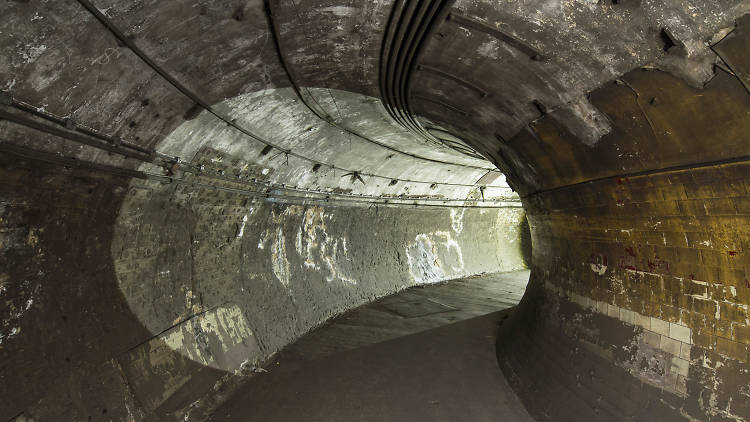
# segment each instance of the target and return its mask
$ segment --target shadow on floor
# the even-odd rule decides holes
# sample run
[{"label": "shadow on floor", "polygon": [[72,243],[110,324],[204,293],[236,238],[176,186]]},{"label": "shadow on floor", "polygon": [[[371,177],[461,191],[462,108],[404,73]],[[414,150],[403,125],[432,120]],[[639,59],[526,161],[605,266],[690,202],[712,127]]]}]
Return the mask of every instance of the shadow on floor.
[{"label": "shadow on floor", "polygon": [[498,325],[523,294],[529,272],[490,275],[421,289],[412,289],[367,305],[310,334],[283,353],[268,366],[269,371],[252,378],[227,402],[213,413],[212,421],[533,421],[510,388],[497,364],[495,343]]}]

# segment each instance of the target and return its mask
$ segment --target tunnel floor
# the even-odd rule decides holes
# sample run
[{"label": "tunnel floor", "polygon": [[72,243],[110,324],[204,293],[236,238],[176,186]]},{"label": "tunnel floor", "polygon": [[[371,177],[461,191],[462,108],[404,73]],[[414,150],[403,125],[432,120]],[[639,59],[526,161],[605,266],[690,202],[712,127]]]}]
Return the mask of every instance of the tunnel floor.
[{"label": "tunnel floor", "polygon": [[279,354],[265,367],[268,371],[251,379],[211,417],[210,421],[407,421],[528,421],[532,419],[509,386],[498,366],[496,355],[496,335],[498,326],[523,295],[529,274],[528,270],[508,273],[492,274],[421,288],[412,288],[361,307],[338,318],[304,337]]}]

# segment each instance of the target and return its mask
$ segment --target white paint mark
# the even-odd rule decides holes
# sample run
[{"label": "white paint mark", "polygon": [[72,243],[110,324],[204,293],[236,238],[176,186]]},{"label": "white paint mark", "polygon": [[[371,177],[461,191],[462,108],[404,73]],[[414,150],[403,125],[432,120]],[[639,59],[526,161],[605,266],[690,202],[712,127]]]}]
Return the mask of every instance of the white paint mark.
[{"label": "white paint mark", "polygon": [[436,283],[444,279],[445,275],[439,265],[431,239],[426,234],[421,234],[416,237],[416,242],[406,249],[407,260],[410,272],[416,282],[422,284]]},{"label": "white paint mark", "polygon": [[460,234],[463,229],[463,221],[464,215],[466,211],[466,208],[462,208],[460,213],[455,209],[451,209],[450,213],[451,219],[451,225],[453,230],[456,234]]},{"label": "white paint mark", "polygon": [[321,13],[328,13],[343,17],[350,16],[354,16],[358,9],[353,7],[341,6],[333,6],[317,9]]},{"label": "white paint mark", "polygon": [[464,263],[460,246],[451,236],[449,232],[439,231],[427,234],[416,235],[415,242],[407,246],[406,253],[410,273],[415,282],[419,284],[427,284],[434,283],[463,275]]},{"label": "white paint mark", "polygon": [[296,251],[299,256],[301,256],[303,252],[302,245],[302,229],[300,226],[297,231],[295,246]]},{"label": "white paint mark", "polygon": [[282,230],[279,226],[276,238],[271,250],[272,256],[272,269],[274,274],[277,278],[284,286],[288,287],[290,279],[290,266],[286,254],[285,238]]},{"label": "white paint mark", "polygon": [[356,285],[358,280],[345,274],[351,273],[351,260],[349,256],[348,243],[345,237],[334,238],[327,231],[327,220],[332,220],[332,215],[325,213],[322,207],[312,207],[305,211],[302,228],[298,233],[297,244],[298,251],[304,254],[305,260],[302,265],[317,271],[326,271],[325,280],[330,283],[336,280],[349,284]]},{"label": "white paint mark", "polygon": [[110,61],[119,59],[122,54],[121,50],[116,48],[111,47],[105,49],[104,53],[94,58],[90,62],[91,66],[99,64],[103,65],[110,63]]},{"label": "white paint mark", "polygon": [[243,216],[242,222],[238,233],[236,237],[239,238],[243,237],[246,224],[248,220],[248,216],[247,214]]},{"label": "white paint mark", "polygon": [[480,46],[477,50],[478,54],[484,57],[494,59],[499,59],[497,52],[498,46],[497,41],[493,39],[480,45]]},{"label": "white paint mark", "polygon": [[38,59],[47,49],[47,45],[41,45],[35,46],[27,47],[27,49],[21,53],[23,59],[26,63],[30,63]]},{"label": "white paint mark", "polygon": [[590,264],[592,271],[599,275],[603,275],[607,270],[608,266],[601,264],[592,264],[594,263]]},{"label": "white paint mark", "polygon": [[[254,341],[247,341],[254,336],[243,313],[236,304],[229,307],[219,307],[187,321],[172,328],[156,340],[165,344],[171,349],[195,361],[208,366],[229,370],[237,369],[241,364],[236,357],[233,358],[227,354],[236,348],[250,349],[249,345],[253,345]],[[149,362],[155,367],[169,365],[168,356],[163,348],[156,345],[150,348]],[[207,342],[208,338],[218,338],[218,342]],[[254,348],[246,352],[259,352]],[[224,354],[225,359],[216,359]]]}]

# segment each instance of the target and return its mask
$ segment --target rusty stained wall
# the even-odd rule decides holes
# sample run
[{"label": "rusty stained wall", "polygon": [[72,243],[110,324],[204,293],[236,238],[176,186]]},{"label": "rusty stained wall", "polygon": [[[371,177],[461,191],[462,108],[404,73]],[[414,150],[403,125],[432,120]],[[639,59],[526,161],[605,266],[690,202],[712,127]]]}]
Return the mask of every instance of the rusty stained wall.
[{"label": "rusty stained wall", "polygon": [[[715,77],[699,90],[672,75],[656,70],[636,70],[590,94],[591,102],[611,120],[613,131],[593,147],[585,145],[559,124],[555,116],[546,116],[503,147],[517,152],[527,166],[535,168],[539,186],[523,195],[532,231],[534,253],[530,290],[514,321],[505,325],[519,340],[511,344],[499,344],[500,364],[535,416],[542,420],[747,420],[750,416],[749,318],[750,292],[750,169],[746,128],[750,123],[750,92],[746,89],[748,21],[743,18],[734,32],[712,48],[733,67],[731,72],[718,69]],[[539,403],[539,394],[566,398]]]},{"label": "rusty stained wall", "polygon": [[[551,207],[552,212],[534,208],[529,217],[535,246],[532,281],[539,289],[538,306],[547,311],[547,316],[526,324],[541,327],[527,335],[538,335],[535,354],[545,355],[553,350],[545,345],[562,332],[569,336],[555,354],[576,379],[564,378],[576,386],[572,392],[591,408],[601,411],[593,419],[632,416],[650,418],[654,409],[663,407],[664,415],[682,415],[700,420],[746,417],[748,385],[748,305],[750,296],[747,278],[748,181],[746,164],[733,164],[720,167],[603,181],[568,190],[565,195],[537,195],[537,206]],[[603,362],[596,371],[587,366],[592,360],[590,353],[623,370],[620,379]],[[524,365],[506,365],[521,373],[534,363],[526,361]],[[520,378],[519,385],[539,383],[528,377]],[[589,344],[598,345],[592,352]],[[536,407],[540,411],[555,411]]]}]

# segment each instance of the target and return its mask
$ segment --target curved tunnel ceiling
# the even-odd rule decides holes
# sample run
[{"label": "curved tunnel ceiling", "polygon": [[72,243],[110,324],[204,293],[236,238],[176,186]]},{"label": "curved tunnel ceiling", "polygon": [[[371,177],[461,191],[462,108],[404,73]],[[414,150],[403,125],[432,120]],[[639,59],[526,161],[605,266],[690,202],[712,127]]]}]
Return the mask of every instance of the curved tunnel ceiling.
[{"label": "curved tunnel ceiling", "polygon": [[[106,13],[83,11],[64,7],[51,18],[34,20],[41,25],[35,47],[15,41],[25,51],[13,65],[13,78],[7,83],[17,107],[42,111],[124,141],[127,146],[156,151],[160,164],[170,161],[192,162],[196,152],[187,145],[230,148],[233,154],[265,166],[271,183],[305,189],[328,187],[357,194],[465,199],[479,180],[495,167],[465,147],[469,155],[432,138],[413,136],[390,120],[376,99],[346,92],[370,93],[368,86],[323,84],[308,77],[293,77],[301,57],[285,58],[294,48],[283,47],[283,34],[275,34],[263,4],[257,3],[235,6],[232,14],[213,16],[217,12],[207,5],[185,8],[146,20],[148,8],[118,4],[124,10],[116,14],[105,5],[96,5]],[[74,40],[60,40],[61,31],[53,20],[73,21],[82,11],[87,18],[85,22],[108,36],[94,42],[97,46],[82,46]],[[62,57],[42,54],[53,41],[42,38],[45,32],[57,43],[66,42],[68,50],[90,48],[105,52],[103,56],[85,60],[83,51],[69,51],[70,56],[82,60],[78,66],[60,66]],[[166,42],[161,29],[173,24],[159,21],[165,18],[178,22],[187,11],[186,22],[196,20],[168,42],[173,46],[183,43],[185,51],[162,51],[151,43],[152,36],[162,44]],[[236,27],[233,31],[212,34],[225,46],[235,44],[235,48],[206,47],[187,42],[192,36],[205,33],[207,28],[222,24],[219,18]],[[103,79],[116,85],[117,97],[112,98],[114,120],[102,121],[105,101],[95,102],[86,98],[102,90]],[[111,56],[127,55],[129,64],[123,69],[123,60],[117,60],[118,72],[131,72],[132,78],[112,80],[100,73],[114,61]],[[504,198],[512,196],[500,177],[491,177],[500,183],[484,182],[489,197]],[[192,67],[201,74],[184,73],[170,63],[177,59],[196,64],[195,59],[206,62],[211,68]],[[69,93],[61,98],[50,94],[57,86],[37,80],[51,77],[69,84]],[[26,50],[39,53],[42,63],[33,59],[34,73],[23,72]],[[233,138],[234,147],[216,138],[211,126],[223,129],[218,138]],[[26,95],[20,78],[24,76],[34,94]],[[270,55],[275,59],[249,59],[258,52]],[[341,71],[335,58],[326,66],[334,72]],[[223,64],[241,65],[242,77]],[[126,43],[133,48],[111,47],[106,44]],[[126,106],[122,97],[126,90],[132,97]],[[171,101],[184,104],[177,114]],[[178,139],[185,136],[204,137],[200,140]],[[56,75],[37,75],[53,68]],[[109,27],[90,20],[95,16]],[[285,27],[284,23],[276,17],[276,26]],[[215,57],[209,61],[207,51],[212,51]],[[97,68],[95,74],[86,71],[92,66]],[[105,163],[112,159],[95,157]],[[8,130],[18,130],[16,123]],[[172,145],[183,143],[179,150]],[[202,35],[202,42],[210,42]],[[142,20],[136,27],[129,26]]]},{"label": "curved tunnel ceiling", "polygon": [[[0,148],[3,152],[4,197],[0,289],[10,305],[3,320],[4,358],[37,382],[14,396],[13,414],[51,414],[65,405],[71,420],[85,414],[89,408],[57,393],[69,388],[59,382],[45,392],[44,384],[68,375],[76,395],[92,394],[86,372],[118,380],[112,390],[92,395],[136,421],[154,413],[164,420],[192,417],[187,404],[218,399],[200,388],[249,369],[316,325],[349,308],[406,287],[523,265],[513,242],[525,207],[534,243],[531,283],[525,298],[503,330],[514,341],[498,343],[499,364],[531,414],[539,420],[748,420],[748,300],[749,90],[750,3],[744,0],[307,1],[281,0],[227,2],[82,0],[65,2],[7,1],[2,6],[0,74]],[[76,353],[83,363],[74,370],[49,366],[42,376],[33,368]],[[46,335],[60,343],[35,349],[33,338]]]}]

